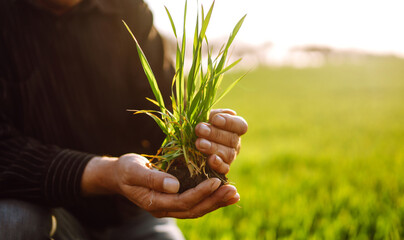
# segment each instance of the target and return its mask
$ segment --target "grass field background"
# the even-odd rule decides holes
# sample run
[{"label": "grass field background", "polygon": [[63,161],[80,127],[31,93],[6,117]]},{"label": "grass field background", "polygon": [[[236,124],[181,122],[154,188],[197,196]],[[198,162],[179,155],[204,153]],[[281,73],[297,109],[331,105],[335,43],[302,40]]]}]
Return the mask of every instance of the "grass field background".
[{"label": "grass field background", "polygon": [[[229,178],[238,189],[242,199],[238,205],[228,207],[194,220],[179,220],[178,224],[188,239],[353,239],[404,239],[404,60],[391,57],[370,57],[365,59],[337,64],[328,63],[321,67],[299,69],[287,67],[274,68],[264,67],[251,71],[229,95],[217,107],[229,107],[234,109],[249,122],[249,130],[242,140],[242,151],[232,166]],[[229,80],[241,74],[236,72],[227,76]]]}]

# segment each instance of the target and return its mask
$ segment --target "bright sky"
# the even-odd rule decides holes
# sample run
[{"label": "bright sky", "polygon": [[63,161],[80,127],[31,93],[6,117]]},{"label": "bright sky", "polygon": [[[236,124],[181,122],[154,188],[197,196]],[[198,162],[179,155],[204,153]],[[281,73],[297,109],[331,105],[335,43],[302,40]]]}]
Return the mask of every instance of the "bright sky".
[{"label": "bright sky", "polygon": [[[248,14],[245,22],[236,40],[256,45],[267,42],[272,42],[275,46],[285,48],[310,44],[319,44],[344,49],[357,49],[380,53],[392,53],[404,56],[404,0],[399,0],[216,0],[215,6],[208,33],[208,38],[212,39],[228,35],[236,23],[243,15]],[[171,27],[164,9],[164,4],[168,7],[177,26],[181,26],[182,22],[184,0],[145,0],[154,13],[155,24],[160,31],[167,34],[171,34]],[[188,0],[188,18],[191,28],[195,20],[196,0]],[[213,0],[199,0],[205,7],[205,13]]]}]

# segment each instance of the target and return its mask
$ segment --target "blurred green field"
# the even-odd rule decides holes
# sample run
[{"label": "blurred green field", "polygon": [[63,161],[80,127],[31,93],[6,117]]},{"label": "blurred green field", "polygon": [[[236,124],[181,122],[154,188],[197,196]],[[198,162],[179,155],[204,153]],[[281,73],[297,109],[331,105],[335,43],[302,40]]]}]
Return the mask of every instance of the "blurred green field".
[{"label": "blurred green field", "polygon": [[[249,239],[404,239],[404,60],[391,57],[374,57],[354,62],[342,64],[330,64],[317,68],[298,69],[285,67],[279,68],[260,68],[249,73],[231,93],[219,104],[234,109],[249,122],[249,131],[243,139],[242,151],[232,168],[229,176],[239,191],[242,199],[237,206],[231,206],[195,220],[179,220],[178,224],[188,239]],[[230,74],[227,78],[236,78]]]}]

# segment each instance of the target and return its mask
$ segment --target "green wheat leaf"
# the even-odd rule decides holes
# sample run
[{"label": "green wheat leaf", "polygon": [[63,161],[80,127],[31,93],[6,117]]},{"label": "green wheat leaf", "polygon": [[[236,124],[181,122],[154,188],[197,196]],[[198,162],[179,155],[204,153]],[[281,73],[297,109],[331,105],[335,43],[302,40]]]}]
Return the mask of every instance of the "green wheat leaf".
[{"label": "green wheat leaf", "polygon": [[144,71],[146,75],[155,97],[162,111],[166,110],[165,109],[164,101],[158,86],[158,84],[151,68],[137,40],[128,26],[125,21],[122,20],[122,21],[127,29],[131,35],[136,44],[137,50],[139,55],[140,61],[143,67]]}]

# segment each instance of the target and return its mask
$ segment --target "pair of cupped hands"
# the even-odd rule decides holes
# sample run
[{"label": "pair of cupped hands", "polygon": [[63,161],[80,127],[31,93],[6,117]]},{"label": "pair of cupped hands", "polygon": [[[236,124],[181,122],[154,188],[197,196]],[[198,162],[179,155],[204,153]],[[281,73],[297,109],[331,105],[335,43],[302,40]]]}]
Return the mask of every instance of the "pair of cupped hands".
[{"label": "pair of cupped hands", "polygon": [[[150,168],[147,159],[139,155],[131,153],[118,158],[106,157],[95,157],[90,160],[84,171],[81,184],[83,196],[107,194],[119,194],[127,198],[135,204],[157,217],[192,218],[200,217],[219,208],[237,203],[240,199],[237,189],[231,185],[221,185],[221,181],[216,178],[211,178],[178,195],[180,183],[175,177],[167,173]],[[247,122],[233,111],[228,109],[217,109],[211,111],[208,123],[200,123],[195,127],[195,132],[198,137],[195,144],[198,150],[208,155],[208,164],[214,170],[225,175],[230,171],[230,166],[240,151],[240,136],[246,133],[248,127]]]}]

